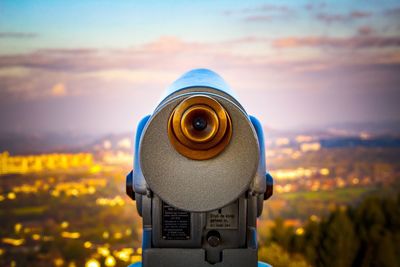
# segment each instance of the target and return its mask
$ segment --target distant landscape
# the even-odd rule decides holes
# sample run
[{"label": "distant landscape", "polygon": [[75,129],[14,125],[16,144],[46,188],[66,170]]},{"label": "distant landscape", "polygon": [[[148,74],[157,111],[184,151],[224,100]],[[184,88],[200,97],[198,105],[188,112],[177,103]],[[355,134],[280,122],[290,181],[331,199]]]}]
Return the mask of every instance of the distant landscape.
[{"label": "distant landscape", "polygon": [[[336,129],[282,132],[266,128],[267,166],[275,180],[273,197],[265,203],[264,211],[258,222],[260,259],[276,266],[397,266],[400,261],[400,164],[398,157],[400,150],[400,135],[395,131],[372,131],[350,129]],[[0,266],[123,266],[141,260],[141,219],[136,211],[135,203],[125,195],[125,176],[132,167],[132,147],[133,133],[83,139],[75,144],[55,139],[54,144],[63,144],[58,147],[49,145],[40,152],[38,148],[45,140],[37,137],[26,141],[26,152],[18,142],[2,142],[0,160]]]}]

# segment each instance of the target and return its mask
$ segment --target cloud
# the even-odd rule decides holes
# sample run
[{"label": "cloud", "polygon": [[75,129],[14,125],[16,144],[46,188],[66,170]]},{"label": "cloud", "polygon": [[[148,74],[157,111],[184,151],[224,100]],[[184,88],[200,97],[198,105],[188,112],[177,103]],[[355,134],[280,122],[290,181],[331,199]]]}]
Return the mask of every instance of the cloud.
[{"label": "cloud", "polygon": [[359,11],[354,11],[352,12],[348,15],[349,17],[354,19],[358,18],[362,18],[369,17],[373,14],[369,12]]},{"label": "cloud", "polygon": [[272,45],[277,48],[287,48],[310,47],[328,47],[341,49],[346,48],[350,49],[359,48],[377,48],[396,47],[400,47],[400,36],[391,36],[387,37],[379,36],[357,36],[353,37],[344,38],[338,37],[292,37],[280,38],[273,41]]},{"label": "cloud", "polygon": [[[400,54],[388,49],[385,53],[369,50],[362,54],[355,54],[354,48],[387,48],[400,46],[400,37],[380,37],[372,35],[356,35],[348,38],[328,37],[290,37],[275,39],[253,36],[219,42],[192,42],[168,36],[137,46],[121,49],[41,49],[31,53],[0,56],[0,86],[2,99],[39,99],[55,97],[60,98],[81,95],[106,94],[128,90],[140,91],[144,88],[164,88],[181,73],[193,68],[205,67],[224,71],[233,83],[242,88],[261,88],[266,84],[253,77],[258,74],[262,76],[268,74],[275,77],[304,75],[308,73],[320,73],[335,69],[365,66],[373,64],[383,64],[389,68],[393,65],[400,63]],[[309,47],[315,50],[309,55],[295,49]],[[329,48],[335,51],[334,55],[320,51],[321,48]],[[296,54],[293,58],[291,51],[279,52],[279,49],[291,48]]]},{"label": "cloud", "polygon": [[[321,36],[287,37],[275,39],[253,36],[219,42],[190,42],[174,37],[166,36],[138,46],[122,49],[42,49],[26,54],[0,55],[0,72],[3,76],[7,74],[11,75],[11,69],[18,70],[36,70],[55,74],[59,73],[60,78],[69,73],[76,73],[77,77],[82,75],[99,77],[100,72],[107,80],[113,77],[129,77],[132,72],[136,74],[128,80],[142,79],[143,73],[156,72],[169,72],[197,66],[216,66],[222,68],[240,68],[251,65],[252,67],[265,66],[273,67],[297,61],[288,57],[277,57],[273,48],[297,48],[308,47],[317,49],[324,48],[329,48],[341,51],[362,48],[395,48],[400,46],[400,36],[380,36],[369,34],[372,30],[368,27],[364,27],[358,30],[364,34],[347,37],[325,37]],[[243,46],[250,51],[250,54],[244,52]],[[324,60],[323,56],[319,55],[319,60]]]},{"label": "cloud", "polygon": [[396,17],[400,16],[400,5],[399,7],[395,7],[390,9],[385,10],[384,13],[385,15],[396,16]]},{"label": "cloud", "polygon": [[361,35],[372,35],[370,34],[374,33],[374,29],[372,27],[368,26],[363,26],[359,28],[358,29],[358,34]]},{"label": "cloud", "polygon": [[291,11],[292,9],[287,6],[281,5],[266,4],[255,9],[260,10],[266,12],[274,12],[287,13]]},{"label": "cloud", "polygon": [[275,19],[284,18],[294,14],[294,10],[293,10],[287,6],[275,5],[265,5],[252,9],[246,9],[242,11],[247,15],[246,16],[243,21],[250,22],[255,22],[270,21]]},{"label": "cloud", "polygon": [[307,4],[303,7],[306,9],[310,11],[315,10],[319,10],[325,8],[327,6],[326,3],[321,3],[321,2],[319,3],[311,2]]},{"label": "cloud", "polygon": [[279,18],[286,17],[290,14],[294,14],[294,10],[288,6],[284,5],[266,4],[251,8],[245,8],[238,10],[227,10],[222,13],[227,16],[235,15],[244,16],[243,20],[247,22],[253,22],[268,21]]},{"label": "cloud", "polygon": [[65,84],[63,83],[56,83],[51,89],[51,95],[55,97],[61,97],[66,95],[67,94],[67,90]]},{"label": "cloud", "polygon": [[242,14],[257,13],[261,12],[268,13],[287,13],[293,10],[288,6],[284,5],[266,4],[262,5],[250,8],[245,8],[237,10],[226,10],[222,13],[229,16],[233,14]]},{"label": "cloud", "polygon": [[152,42],[145,44],[137,49],[133,49],[132,52],[141,53],[179,53],[196,50],[201,51],[211,46],[208,44],[196,42],[187,42],[180,39],[174,36],[163,36],[158,39]]},{"label": "cloud", "polygon": [[274,18],[276,17],[269,15],[255,15],[253,16],[249,16],[244,19],[245,21],[250,22],[257,22],[266,21],[270,21]]},{"label": "cloud", "polygon": [[352,20],[361,19],[367,18],[372,16],[371,12],[360,11],[356,10],[350,12],[346,14],[342,14],[324,13],[320,13],[316,15],[317,19],[326,23],[329,24],[336,22],[347,22]]},{"label": "cloud", "polygon": [[139,70],[148,69],[165,71],[165,66],[169,69],[175,67],[182,68],[185,66],[197,64],[209,64],[211,60],[216,60],[220,57],[226,57],[230,52],[230,47],[237,44],[227,42],[205,43],[183,41],[179,38],[166,36],[145,44],[133,47],[121,49],[105,49],[101,50],[93,49],[43,49],[24,54],[0,55],[0,68],[25,68],[49,71],[50,72],[70,72],[83,73],[114,69]]},{"label": "cloud", "polygon": [[[11,129],[17,128],[16,122],[30,129],[43,131],[73,129],[91,132],[127,129],[138,121],[142,115],[150,113],[167,86],[183,73],[193,68],[207,67],[222,75],[237,94],[249,113],[257,115],[264,122],[277,127],[309,122],[316,123],[339,118],[356,119],[372,115],[384,117],[389,113],[387,105],[383,104],[371,110],[378,96],[396,100],[393,90],[398,90],[400,61],[399,49],[375,49],[358,51],[352,43],[354,38],[375,45],[380,42],[372,39],[384,37],[354,35],[348,38],[326,37],[290,37],[273,40],[265,37],[251,36],[219,42],[195,42],[169,36],[163,37],[142,45],[118,49],[42,49],[31,53],[0,56],[0,120]],[[320,51],[321,47],[331,47],[335,54]],[[314,48],[313,53],[303,53],[303,46]],[[273,49],[279,47],[292,47],[292,51]],[[396,103],[390,106],[390,110],[399,111]],[[359,47],[361,41],[355,41]]]},{"label": "cloud", "polygon": [[4,38],[4,39],[8,38],[13,39],[29,39],[38,37],[39,36],[35,33],[23,32],[0,32],[0,38]]},{"label": "cloud", "polygon": [[98,61],[99,57],[97,50],[81,49],[66,49],[62,50],[54,49],[41,49],[28,54],[20,54],[4,55],[0,56],[0,68],[5,67],[21,67],[39,69],[45,69],[55,71],[64,71],[68,70],[83,71],[91,69],[102,68]]},{"label": "cloud", "polygon": [[145,44],[134,47],[122,49],[105,49],[101,50],[95,49],[42,49],[26,54],[0,55],[0,68],[20,67],[45,70],[53,72],[76,72],[80,73],[105,70],[110,69],[128,69],[157,68],[164,67],[166,62],[164,60],[180,61],[184,62],[188,53],[193,56],[221,51],[226,48],[217,43],[205,43],[187,42],[175,37],[170,37],[166,36]]}]

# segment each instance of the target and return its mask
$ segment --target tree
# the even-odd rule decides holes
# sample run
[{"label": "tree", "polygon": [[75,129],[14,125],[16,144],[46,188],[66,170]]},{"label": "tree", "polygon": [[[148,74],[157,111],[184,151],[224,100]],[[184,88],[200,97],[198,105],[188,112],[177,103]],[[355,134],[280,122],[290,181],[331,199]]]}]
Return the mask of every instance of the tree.
[{"label": "tree", "polygon": [[316,248],[318,253],[317,266],[332,266],[343,267],[352,266],[356,254],[359,246],[359,241],[355,232],[353,223],[345,211],[337,210],[329,218],[329,220],[322,224],[322,233],[320,246]]},{"label": "tree", "polygon": [[389,198],[370,197],[370,198],[365,199],[361,205],[354,210],[354,220],[357,226],[357,232],[361,240],[361,245],[355,261],[354,266],[372,266],[395,267],[400,265],[400,261],[398,253],[400,252],[399,243],[400,231],[399,227],[400,209],[396,200]]}]

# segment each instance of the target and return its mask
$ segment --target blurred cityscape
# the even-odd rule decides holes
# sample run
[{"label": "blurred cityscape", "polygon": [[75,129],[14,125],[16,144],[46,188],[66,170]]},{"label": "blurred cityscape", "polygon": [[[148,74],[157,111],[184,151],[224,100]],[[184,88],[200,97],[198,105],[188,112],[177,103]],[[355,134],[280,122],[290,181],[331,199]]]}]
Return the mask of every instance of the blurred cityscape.
[{"label": "blurred cityscape", "polygon": [[[133,134],[104,136],[80,148],[64,146],[63,148],[45,147],[41,153],[30,147],[25,147],[26,153],[20,146],[2,142],[3,150],[0,154],[0,266],[124,266],[141,260],[141,220],[136,211],[135,203],[125,195],[125,176],[132,167],[132,146]],[[350,218],[360,205],[367,205],[368,211],[372,204],[362,204],[371,197],[379,199],[399,199],[400,164],[399,160],[400,136],[393,133],[378,133],[354,130],[332,129],[322,131],[282,132],[265,129],[267,141],[267,166],[275,180],[274,196],[265,203],[264,211],[259,221],[260,259],[276,266],[398,266],[400,253],[399,242],[399,230],[387,243],[393,254],[386,265],[380,262],[369,261],[363,256],[359,256],[363,242],[361,236],[353,256],[342,255],[338,258],[349,260],[330,265],[322,262],[331,259],[312,245],[309,251],[305,250],[316,230],[311,226],[328,227],[338,218],[340,230],[349,235],[342,217],[348,213]],[[376,238],[383,237],[390,227],[399,229],[399,205],[395,204],[393,217],[388,219],[393,225],[386,224]],[[352,225],[350,233],[356,234],[359,225]],[[346,243],[340,243],[344,250],[350,253]],[[333,254],[338,253],[333,246],[328,248]],[[378,211],[386,208],[378,204]],[[329,235],[320,240],[326,241]]]}]

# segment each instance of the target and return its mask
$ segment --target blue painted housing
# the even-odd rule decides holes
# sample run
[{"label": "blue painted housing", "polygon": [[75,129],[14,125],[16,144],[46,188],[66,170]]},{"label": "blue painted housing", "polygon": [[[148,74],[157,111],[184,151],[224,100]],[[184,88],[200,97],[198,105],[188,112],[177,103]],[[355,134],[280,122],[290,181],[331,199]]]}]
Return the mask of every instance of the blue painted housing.
[{"label": "blue painted housing", "polygon": [[206,87],[213,88],[217,90],[221,91],[235,98],[236,98],[233,92],[227,84],[223,79],[223,78],[216,73],[208,69],[195,69],[188,72],[183,75],[170,86],[167,90],[166,97],[174,93],[187,88],[194,87]]}]

